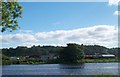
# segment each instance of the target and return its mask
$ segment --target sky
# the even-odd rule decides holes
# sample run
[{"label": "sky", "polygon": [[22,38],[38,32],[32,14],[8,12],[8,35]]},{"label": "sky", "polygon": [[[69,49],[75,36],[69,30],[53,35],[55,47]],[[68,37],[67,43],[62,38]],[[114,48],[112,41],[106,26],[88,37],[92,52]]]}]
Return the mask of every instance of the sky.
[{"label": "sky", "polygon": [[118,18],[119,14],[118,7],[117,3],[112,0],[108,1],[110,2],[20,2],[23,8],[23,18],[19,19],[18,20],[20,28],[20,29],[17,30],[12,32],[7,31],[1,34],[0,37],[2,45],[1,48],[5,48],[21,46],[27,46],[29,47],[35,45],[49,45],[60,46],[64,46],[68,43],[73,43],[89,45],[100,45],[105,46],[110,48],[113,47],[117,47],[118,45],[118,22]]}]

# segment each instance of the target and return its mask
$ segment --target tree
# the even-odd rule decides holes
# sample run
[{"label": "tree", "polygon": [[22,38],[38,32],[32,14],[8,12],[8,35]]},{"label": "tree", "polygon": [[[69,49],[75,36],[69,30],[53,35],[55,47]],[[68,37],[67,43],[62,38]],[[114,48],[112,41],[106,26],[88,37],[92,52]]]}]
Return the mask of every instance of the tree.
[{"label": "tree", "polygon": [[8,30],[12,31],[17,29],[18,27],[18,23],[17,18],[22,18],[22,6],[17,2],[9,2],[11,1],[4,2],[0,1],[0,20],[2,20],[0,23],[1,28],[2,26],[1,32],[3,32],[7,30]]},{"label": "tree", "polygon": [[62,51],[61,49],[60,56],[59,57],[62,63],[73,64],[78,63],[84,58],[84,54],[82,50],[82,46],[81,46],[77,44],[67,44],[67,48],[66,46]]}]

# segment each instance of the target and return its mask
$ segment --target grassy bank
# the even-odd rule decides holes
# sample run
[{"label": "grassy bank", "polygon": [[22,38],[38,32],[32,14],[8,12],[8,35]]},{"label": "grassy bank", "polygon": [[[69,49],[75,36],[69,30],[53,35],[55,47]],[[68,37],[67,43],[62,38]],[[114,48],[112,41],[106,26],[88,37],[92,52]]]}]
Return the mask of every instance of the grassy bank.
[{"label": "grassy bank", "polygon": [[[54,61],[42,62],[43,61],[35,60],[24,60],[26,61],[20,60],[15,61],[7,60],[3,60],[2,63],[3,65],[16,64],[59,64],[61,62],[57,62],[60,60]],[[116,59],[85,59],[81,61],[78,62],[81,63],[103,63],[116,62],[120,62],[120,60]]]},{"label": "grassy bank", "polygon": [[39,61],[30,60],[26,61],[19,60],[15,61],[7,60],[3,60],[2,63],[2,65],[6,65],[17,64],[47,64],[45,62]]},{"label": "grassy bank", "polygon": [[116,59],[84,59],[83,62],[86,63],[101,63],[114,62],[120,62],[120,60]]}]

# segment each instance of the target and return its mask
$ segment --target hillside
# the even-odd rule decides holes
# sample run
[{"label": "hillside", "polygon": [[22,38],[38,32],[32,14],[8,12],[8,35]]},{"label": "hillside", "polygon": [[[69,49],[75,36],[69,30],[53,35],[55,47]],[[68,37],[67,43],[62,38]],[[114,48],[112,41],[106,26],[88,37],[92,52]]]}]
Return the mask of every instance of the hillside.
[{"label": "hillside", "polygon": [[[18,56],[16,57],[23,56],[38,55],[46,55],[50,53],[55,54],[59,54],[59,51],[65,47],[61,46],[42,46],[38,45],[40,46],[33,46],[29,48],[28,48],[24,46],[19,46],[15,48],[6,48],[2,49],[2,54],[3,54],[9,57],[14,56]],[[97,54],[95,53],[102,54],[113,54],[117,56],[118,56],[119,52],[118,54],[118,49],[120,48],[108,48],[103,46],[95,45],[83,45],[83,50],[85,54]]]}]

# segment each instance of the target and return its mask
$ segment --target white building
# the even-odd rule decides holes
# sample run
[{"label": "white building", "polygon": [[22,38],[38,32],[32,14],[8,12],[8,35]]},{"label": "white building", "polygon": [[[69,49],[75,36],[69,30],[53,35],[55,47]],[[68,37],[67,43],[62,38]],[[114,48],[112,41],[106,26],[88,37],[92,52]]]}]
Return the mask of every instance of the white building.
[{"label": "white building", "polygon": [[111,54],[105,54],[101,55],[103,58],[115,58],[115,55]]}]

